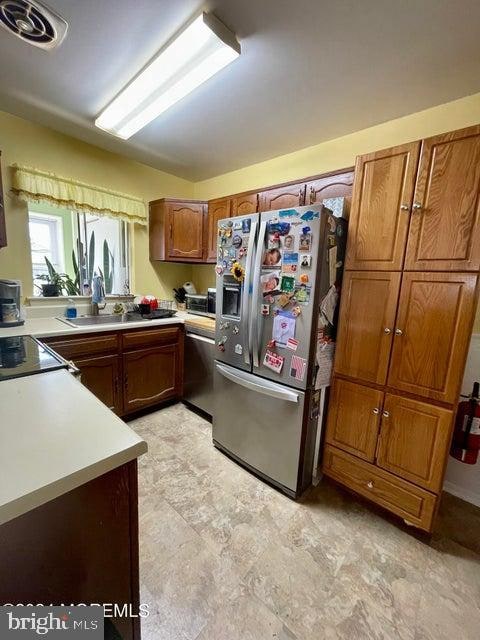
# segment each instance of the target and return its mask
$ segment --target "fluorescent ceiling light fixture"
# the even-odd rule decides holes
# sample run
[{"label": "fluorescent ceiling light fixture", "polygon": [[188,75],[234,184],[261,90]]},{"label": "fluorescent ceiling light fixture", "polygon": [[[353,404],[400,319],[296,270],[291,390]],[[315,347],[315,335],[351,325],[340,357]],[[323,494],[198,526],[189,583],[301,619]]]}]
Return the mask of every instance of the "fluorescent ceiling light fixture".
[{"label": "fluorescent ceiling light fixture", "polygon": [[159,53],[138,75],[105,109],[94,122],[96,126],[124,139],[129,138],[196,88],[234,60],[240,55],[240,46],[234,34],[230,31],[212,14],[202,13]]}]

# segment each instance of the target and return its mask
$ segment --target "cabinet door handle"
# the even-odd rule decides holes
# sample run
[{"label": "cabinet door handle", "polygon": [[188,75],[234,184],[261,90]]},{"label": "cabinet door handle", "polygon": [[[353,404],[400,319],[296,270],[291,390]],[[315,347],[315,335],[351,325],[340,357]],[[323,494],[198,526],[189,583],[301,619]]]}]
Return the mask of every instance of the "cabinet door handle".
[{"label": "cabinet door handle", "polygon": [[378,415],[380,411],[381,410],[377,407],[375,407],[372,412],[374,415]]},{"label": "cabinet door handle", "polygon": [[406,211],[410,211],[410,206],[407,204],[402,204],[400,207],[401,210]]},{"label": "cabinet door handle", "polygon": [[314,188],[312,185],[310,188],[310,204],[313,204],[314,202]]},{"label": "cabinet door handle", "polygon": [[399,336],[402,336],[403,335],[403,331],[401,329],[397,328],[395,330],[395,334]]},{"label": "cabinet door handle", "polygon": [[368,481],[367,484],[367,486],[369,489],[373,489],[374,485],[374,482],[372,481]]},{"label": "cabinet door handle", "polygon": [[382,415],[384,416],[382,417],[388,418],[390,416],[389,412],[385,410]]},{"label": "cabinet door handle", "polygon": [[384,328],[384,332],[385,334],[389,334],[391,333],[391,329],[387,327]]},{"label": "cabinet door handle", "polygon": [[421,203],[417,202],[414,202],[412,208],[413,210],[417,211],[421,209],[422,207]]}]

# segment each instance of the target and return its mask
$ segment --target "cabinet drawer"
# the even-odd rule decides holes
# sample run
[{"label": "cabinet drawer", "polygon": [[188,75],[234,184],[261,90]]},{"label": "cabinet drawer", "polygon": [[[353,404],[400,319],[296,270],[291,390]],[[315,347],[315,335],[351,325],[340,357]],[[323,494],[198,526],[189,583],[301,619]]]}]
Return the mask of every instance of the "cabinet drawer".
[{"label": "cabinet drawer", "polygon": [[124,349],[132,349],[144,346],[153,346],[167,344],[174,344],[178,342],[180,337],[181,329],[178,325],[173,327],[125,332],[122,337]]},{"label": "cabinet drawer", "polygon": [[65,337],[48,339],[42,340],[60,355],[67,359],[74,359],[78,356],[86,356],[99,353],[113,352],[118,350],[118,333],[113,334],[100,334],[93,336],[76,336],[75,338]]},{"label": "cabinet drawer", "polygon": [[417,527],[426,531],[431,531],[436,501],[436,497],[428,492],[421,489],[388,473],[331,446],[326,445],[324,451],[323,470],[326,475],[340,482],[354,491],[396,514]]}]

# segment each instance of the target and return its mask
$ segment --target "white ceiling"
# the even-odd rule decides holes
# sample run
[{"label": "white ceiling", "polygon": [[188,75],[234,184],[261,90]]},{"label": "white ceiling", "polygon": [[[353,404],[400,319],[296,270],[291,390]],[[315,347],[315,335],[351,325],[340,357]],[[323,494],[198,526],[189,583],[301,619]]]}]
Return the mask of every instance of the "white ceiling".
[{"label": "white ceiling", "polygon": [[[49,53],[25,44],[0,28],[0,108],[38,122],[78,138],[192,180],[200,180],[480,91],[480,1],[474,0],[206,0],[74,0],[46,0],[70,23],[67,37],[59,48]],[[239,59],[126,142],[118,140],[92,126],[95,116],[189,18],[202,8],[213,11],[238,36],[243,49]]]}]

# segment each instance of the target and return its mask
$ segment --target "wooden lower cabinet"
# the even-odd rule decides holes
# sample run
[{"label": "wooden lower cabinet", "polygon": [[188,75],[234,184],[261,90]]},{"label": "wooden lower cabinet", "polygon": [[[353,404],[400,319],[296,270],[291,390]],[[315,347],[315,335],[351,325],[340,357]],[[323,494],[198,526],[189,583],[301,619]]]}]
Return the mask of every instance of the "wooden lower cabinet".
[{"label": "wooden lower cabinet", "polygon": [[340,378],[335,378],[331,393],[331,409],[328,416],[326,442],[341,448],[368,461],[373,461],[375,456],[383,396],[382,392],[365,386],[347,381]]},{"label": "wooden lower cabinet", "polygon": [[122,397],[120,390],[121,382],[120,356],[116,355],[107,355],[90,358],[82,358],[75,361],[76,366],[78,367],[81,373],[81,382],[85,386],[99,399],[114,412],[121,416],[123,408]]},{"label": "wooden lower cabinet", "polygon": [[42,340],[61,356],[72,361],[80,370],[82,383],[107,406],[119,416],[124,416],[145,408],[182,395],[183,387],[183,353],[184,335],[182,325],[168,325],[170,326],[134,329],[130,330],[81,335],[46,338]]},{"label": "wooden lower cabinet", "polygon": [[181,364],[179,360],[179,351],[175,344],[132,351],[123,355],[124,384],[123,405],[124,414],[130,413],[174,397],[181,394]]},{"label": "wooden lower cabinet", "polygon": [[445,462],[449,447],[453,417],[453,411],[441,407],[408,398],[387,393],[385,399],[377,457],[377,465],[428,490],[436,492],[441,491]]},{"label": "wooden lower cabinet", "polygon": [[408,523],[426,531],[431,531],[435,510],[437,497],[433,494],[418,487],[396,476],[357,458],[330,445],[325,445],[323,467],[324,474],[347,486],[354,491],[403,518]]}]

